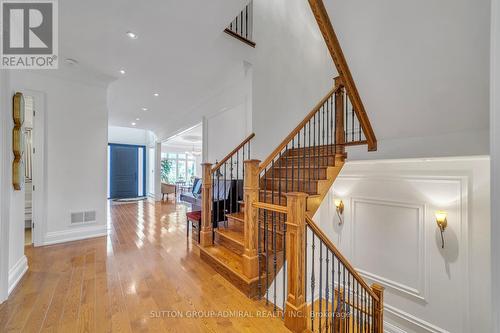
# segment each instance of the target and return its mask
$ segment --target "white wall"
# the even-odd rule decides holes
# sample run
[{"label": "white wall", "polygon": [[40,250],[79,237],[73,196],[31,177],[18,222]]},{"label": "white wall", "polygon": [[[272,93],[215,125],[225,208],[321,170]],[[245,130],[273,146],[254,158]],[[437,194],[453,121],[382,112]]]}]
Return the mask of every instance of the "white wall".
[{"label": "white wall", "polygon": [[[314,220],[370,283],[377,282],[385,286],[385,319],[387,332],[398,332],[394,325],[408,332],[490,332],[490,302],[491,298],[490,261],[490,196],[489,159],[485,157],[468,158],[391,160],[347,162],[315,216]],[[445,249],[441,249],[441,241],[434,215],[435,210],[446,210],[448,214],[448,227],[445,232]],[[335,211],[334,201],[335,197],[343,199],[345,205],[344,224],[339,226]]]},{"label": "white wall", "polygon": [[389,158],[472,155],[489,154],[488,122],[490,25],[490,0],[461,1],[449,0],[436,1],[432,0],[410,1],[389,0],[375,1],[325,0],[325,4],[374,129],[379,141],[379,151],[375,153],[364,153],[360,158]]},{"label": "white wall", "polygon": [[214,164],[217,160],[221,160],[250,134],[252,133],[252,77],[253,71],[252,66],[246,62],[242,62],[240,66],[235,70],[231,76],[231,83],[219,94],[203,105],[202,108],[205,112],[202,119],[203,133],[203,160]]},{"label": "white wall", "polygon": [[[496,0],[492,0],[492,15],[491,38],[491,85],[490,89],[491,97],[490,123],[491,135],[490,139],[491,159],[491,185],[492,191],[491,195],[492,207],[491,244],[492,248],[491,253],[492,277],[492,281],[500,281],[500,262],[498,259],[500,256],[500,225],[500,205],[496,204],[500,201],[500,146],[499,142],[500,138],[500,44],[498,40],[500,37],[500,1]],[[492,312],[493,332],[497,333],[500,332],[500,284],[494,283],[492,286]]]},{"label": "white wall", "polygon": [[307,1],[295,0],[280,1],[254,0],[254,39],[257,44],[252,62],[253,66],[253,115],[252,119],[253,129],[256,134],[254,146],[255,158],[264,159],[272,151],[327,93],[333,86],[333,81],[336,71],[316,22]]},{"label": "white wall", "polygon": [[[106,234],[107,207],[106,202],[107,120],[106,87],[104,83],[71,79],[58,73],[43,73],[23,71],[11,72],[9,93],[26,90],[41,92],[45,97],[45,149],[44,156],[46,173],[44,190],[46,210],[44,218],[46,222],[35,225],[42,229],[43,245],[97,236]],[[10,208],[11,223],[16,227],[11,232],[11,241],[15,248],[10,256],[13,262],[23,253],[24,242],[19,245],[18,235],[24,237],[23,228],[24,196],[22,192],[13,193]],[[96,222],[88,225],[70,226],[70,216],[72,212],[91,211],[96,210]]]},{"label": "white wall", "polygon": [[0,145],[0,218],[0,303],[4,301],[8,296],[9,256],[9,231],[10,227],[9,222],[10,191],[9,178],[10,158],[9,150],[10,146],[9,131],[11,128],[9,119],[10,113],[8,108],[9,104],[8,102],[9,98],[7,89],[8,85],[8,72],[4,70],[0,70],[0,136],[1,140]]},{"label": "white wall", "polygon": [[147,145],[149,139],[150,131],[142,129],[132,128],[127,127],[109,126],[108,131],[108,142],[111,143],[123,144],[138,145]]}]

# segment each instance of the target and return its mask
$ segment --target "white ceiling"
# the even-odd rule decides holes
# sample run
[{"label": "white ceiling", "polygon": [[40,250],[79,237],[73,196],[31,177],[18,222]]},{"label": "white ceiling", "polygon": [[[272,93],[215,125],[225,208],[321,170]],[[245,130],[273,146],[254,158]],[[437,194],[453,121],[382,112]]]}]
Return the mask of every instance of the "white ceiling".
[{"label": "white ceiling", "polygon": [[[59,12],[60,52],[62,57],[75,58],[79,63],[79,67],[111,81],[108,90],[109,124],[115,126],[129,126],[138,117],[137,128],[152,129],[162,140],[169,136],[170,124],[180,117],[186,117],[189,110],[209,95],[218,84],[224,80],[233,67],[241,62],[241,55],[236,52],[230,52],[231,43],[222,31],[244,6],[246,0],[191,0],[187,1],[171,0],[150,0],[143,2],[132,0],[66,0],[59,2]],[[135,41],[126,36],[126,31],[134,31],[139,37]],[[118,71],[123,67],[127,73],[122,76]],[[142,111],[141,107],[147,107],[149,111]],[[160,96],[154,97],[153,92],[158,92]]]},{"label": "white ceiling", "polygon": [[201,152],[202,146],[202,124],[199,124],[172,137],[162,143],[162,147],[170,147],[188,149]]}]

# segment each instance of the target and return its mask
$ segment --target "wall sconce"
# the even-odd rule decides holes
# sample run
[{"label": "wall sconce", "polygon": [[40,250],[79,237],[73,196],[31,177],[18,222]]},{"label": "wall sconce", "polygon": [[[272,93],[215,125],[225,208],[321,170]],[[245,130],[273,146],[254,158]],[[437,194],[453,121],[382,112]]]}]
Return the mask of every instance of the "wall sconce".
[{"label": "wall sconce", "polygon": [[447,226],[447,212],[443,211],[437,211],[435,212],[436,222],[441,232],[442,248],[444,248],[444,236],[443,234]]},{"label": "wall sconce", "polygon": [[344,221],[343,220],[342,216],[344,211],[344,204],[342,200],[340,199],[335,199],[334,203],[335,203],[336,210],[339,220],[339,225],[342,225]]}]

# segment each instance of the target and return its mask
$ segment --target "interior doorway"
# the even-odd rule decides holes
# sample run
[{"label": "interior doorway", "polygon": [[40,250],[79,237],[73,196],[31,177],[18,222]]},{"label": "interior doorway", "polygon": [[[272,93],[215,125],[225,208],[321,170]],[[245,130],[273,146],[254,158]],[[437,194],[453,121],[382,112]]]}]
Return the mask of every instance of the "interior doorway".
[{"label": "interior doorway", "polygon": [[42,246],[44,242],[45,218],[45,197],[44,193],[45,175],[44,153],[45,131],[45,96],[42,92],[27,90],[20,90],[23,94],[24,104],[24,121],[23,125],[24,153],[23,157],[24,169],[24,205],[19,209],[23,209],[23,213],[24,219],[19,222],[24,224],[24,242],[25,246]]},{"label": "interior doorway", "polygon": [[33,179],[34,175],[33,170],[34,165],[33,162],[33,157],[35,140],[34,136],[35,126],[34,118],[35,110],[35,102],[33,96],[26,94],[24,97],[25,112],[24,133],[24,141],[25,145],[24,154],[25,178],[25,194],[24,217],[24,222],[25,238],[24,242],[25,246],[33,245]]},{"label": "interior doorway", "polygon": [[145,197],[146,191],[146,147],[142,146],[121,144],[108,144],[108,169],[109,189],[108,197],[111,199],[128,199]]}]

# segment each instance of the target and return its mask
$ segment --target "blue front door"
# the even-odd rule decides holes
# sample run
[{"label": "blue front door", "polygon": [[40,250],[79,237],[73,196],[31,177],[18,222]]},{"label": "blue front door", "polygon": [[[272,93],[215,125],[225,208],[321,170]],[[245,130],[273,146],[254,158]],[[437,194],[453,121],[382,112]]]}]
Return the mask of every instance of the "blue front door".
[{"label": "blue front door", "polygon": [[119,198],[134,198],[138,196],[138,146],[116,145],[112,144],[110,147],[110,199]]}]

